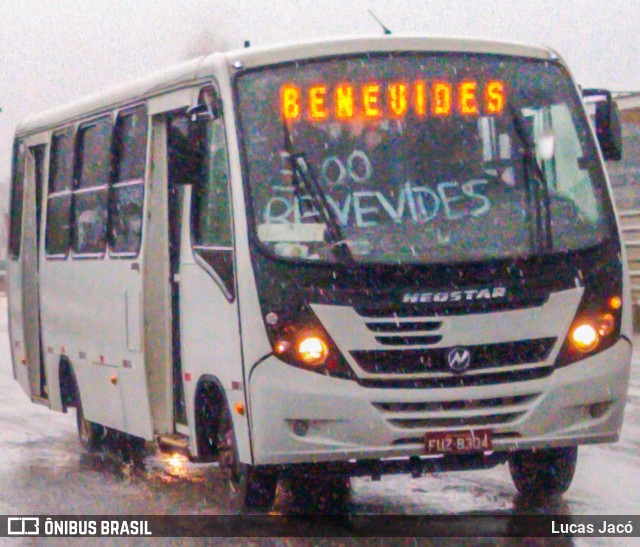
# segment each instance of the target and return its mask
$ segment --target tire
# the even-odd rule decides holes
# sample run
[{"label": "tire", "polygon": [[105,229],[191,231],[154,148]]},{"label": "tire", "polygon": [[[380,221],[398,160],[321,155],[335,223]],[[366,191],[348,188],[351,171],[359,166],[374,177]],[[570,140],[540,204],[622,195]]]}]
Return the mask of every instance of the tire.
[{"label": "tire", "polygon": [[285,514],[343,514],[348,513],[348,506],[351,494],[350,476],[338,472],[315,472],[308,474],[299,474],[294,472],[282,478],[278,490],[276,511]]},{"label": "tire", "polygon": [[518,491],[524,496],[547,496],[560,495],[566,492],[570,486],[576,469],[578,447],[571,447],[537,450],[517,451],[509,457],[509,467],[512,479]]},{"label": "tire", "polygon": [[219,467],[223,474],[227,490],[229,508],[235,511],[246,509],[268,510],[273,503],[275,496],[278,480],[278,476],[275,471],[267,468],[250,466],[239,461],[237,442],[231,415],[227,403],[223,401],[219,409],[219,415],[216,426],[216,444]]},{"label": "tire", "polygon": [[100,448],[103,444],[105,440],[107,431],[103,426],[92,422],[86,419],[84,415],[77,382],[72,375],[74,405],[76,409],[76,420],[79,440],[82,446],[89,451],[94,451]]},{"label": "tire", "polygon": [[119,456],[123,462],[137,465],[141,465],[146,455],[147,448],[145,439],[122,432],[107,429],[108,433],[105,443],[109,449]]}]

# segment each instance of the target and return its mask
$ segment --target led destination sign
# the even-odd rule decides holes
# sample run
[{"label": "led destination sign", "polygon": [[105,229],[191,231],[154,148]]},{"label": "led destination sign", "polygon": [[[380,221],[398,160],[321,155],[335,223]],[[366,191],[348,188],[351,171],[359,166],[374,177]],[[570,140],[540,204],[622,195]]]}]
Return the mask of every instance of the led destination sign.
[{"label": "led destination sign", "polygon": [[501,114],[505,105],[505,86],[501,80],[493,80],[483,83],[473,80],[467,80],[457,83],[438,80],[431,82],[418,80],[413,82],[392,82],[342,83],[332,86],[320,83],[304,87],[289,83],[281,85],[280,92],[281,115],[286,120],[294,121],[302,119],[319,122],[332,119],[347,120],[357,117],[373,119],[394,118],[401,118],[411,113],[417,117],[434,116],[448,116],[455,114],[464,116],[497,115]]}]

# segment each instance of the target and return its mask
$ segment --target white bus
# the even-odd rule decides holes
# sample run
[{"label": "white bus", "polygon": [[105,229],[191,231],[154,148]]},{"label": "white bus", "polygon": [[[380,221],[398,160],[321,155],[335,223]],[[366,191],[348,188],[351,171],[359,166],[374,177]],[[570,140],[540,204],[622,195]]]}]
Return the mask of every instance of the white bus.
[{"label": "white bus", "polygon": [[135,443],[155,440],[162,449],[183,449],[194,461],[217,462],[227,475],[231,499],[239,504],[267,506],[283,473],[318,473],[318,478],[484,468],[508,462],[517,490],[545,494],[565,492],[573,477],[579,444],[617,441],[621,427],[631,359],[631,308],[624,254],[602,157],[620,156],[615,105],[604,99],[593,129],[584,109],[581,95],[562,60],[550,49],[472,40],[385,36],[346,39],[217,53],[25,121],[17,130],[14,151],[8,278],[13,375],[33,401],[60,412],[75,407],[81,441],[91,449],[115,432]]}]

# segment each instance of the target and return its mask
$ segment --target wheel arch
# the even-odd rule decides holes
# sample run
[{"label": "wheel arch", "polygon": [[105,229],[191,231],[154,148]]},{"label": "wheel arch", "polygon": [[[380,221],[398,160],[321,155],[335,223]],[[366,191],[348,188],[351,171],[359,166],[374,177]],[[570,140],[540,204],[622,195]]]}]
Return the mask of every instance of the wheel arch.
[{"label": "wheel arch", "polygon": [[211,407],[207,408],[208,404],[213,401],[215,408],[220,409],[222,404],[229,404],[222,384],[216,376],[210,375],[204,375],[199,378],[196,388],[194,398],[194,413],[195,437],[198,460],[204,462],[208,462],[215,461],[217,456],[216,446],[211,442],[215,437],[215,432],[208,429],[212,425],[210,420],[215,420],[215,428],[219,420],[219,414],[213,416],[208,414],[212,409]]}]

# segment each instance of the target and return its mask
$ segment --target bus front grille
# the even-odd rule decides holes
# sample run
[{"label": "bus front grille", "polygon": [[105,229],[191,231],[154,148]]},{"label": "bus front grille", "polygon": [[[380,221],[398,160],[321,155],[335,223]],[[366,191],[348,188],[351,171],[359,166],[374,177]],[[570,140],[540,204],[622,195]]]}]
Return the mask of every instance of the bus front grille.
[{"label": "bus front grille", "polygon": [[359,378],[357,383],[366,388],[386,388],[409,389],[439,388],[479,386],[535,380],[551,375],[554,366],[550,365],[499,372],[490,372],[479,374],[452,374],[435,377],[409,378]]},{"label": "bus front grille", "polygon": [[540,395],[536,393],[534,394],[522,395],[484,399],[469,399],[449,401],[419,402],[376,402],[372,403],[374,407],[383,412],[390,413],[440,412],[462,411],[485,409],[493,409],[529,403]]},{"label": "bus front grille", "polygon": [[475,427],[492,428],[514,423],[525,415],[539,397],[541,393],[503,397],[430,402],[373,402],[372,404],[393,428],[406,430],[411,429],[428,430]]},{"label": "bus front grille", "polygon": [[471,426],[475,427],[480,426],[486,427],[487,426],[499,425],[512,422],[524,415],[524,412],[514,413],[494,415],[466,417],[433,418],[425,419],[391,419],[387,422],[396,427],[404,429],[425,428],[431,429],[440,428],[465,427]]},{"label": "bus front grille", "polygon": [[[452,348],[427,348],[429,349],[395,350],[370,350],[366,351],[352,350],[350,353],[360,367],[369,374],[410,374],[450,372],[447,357]],[[539,363],[546,360],[556,341],[554,337],[529,340],[471,346],[466,348],[470,353],[471,364],[468,372],[476,372],[483,369],[491,369]]]},{"label": "bus front grille", "polygon": [[442,340],[442,336],[438,334],[433,334],[433,331],[439,331],[442,327],[442,321],[437,321],[412,320],[414,321],[374,322],[367,322],[365,325],[368,330],[376,334],[375,339],[381,344],[387,346],[433,345],[438,343]]}]

